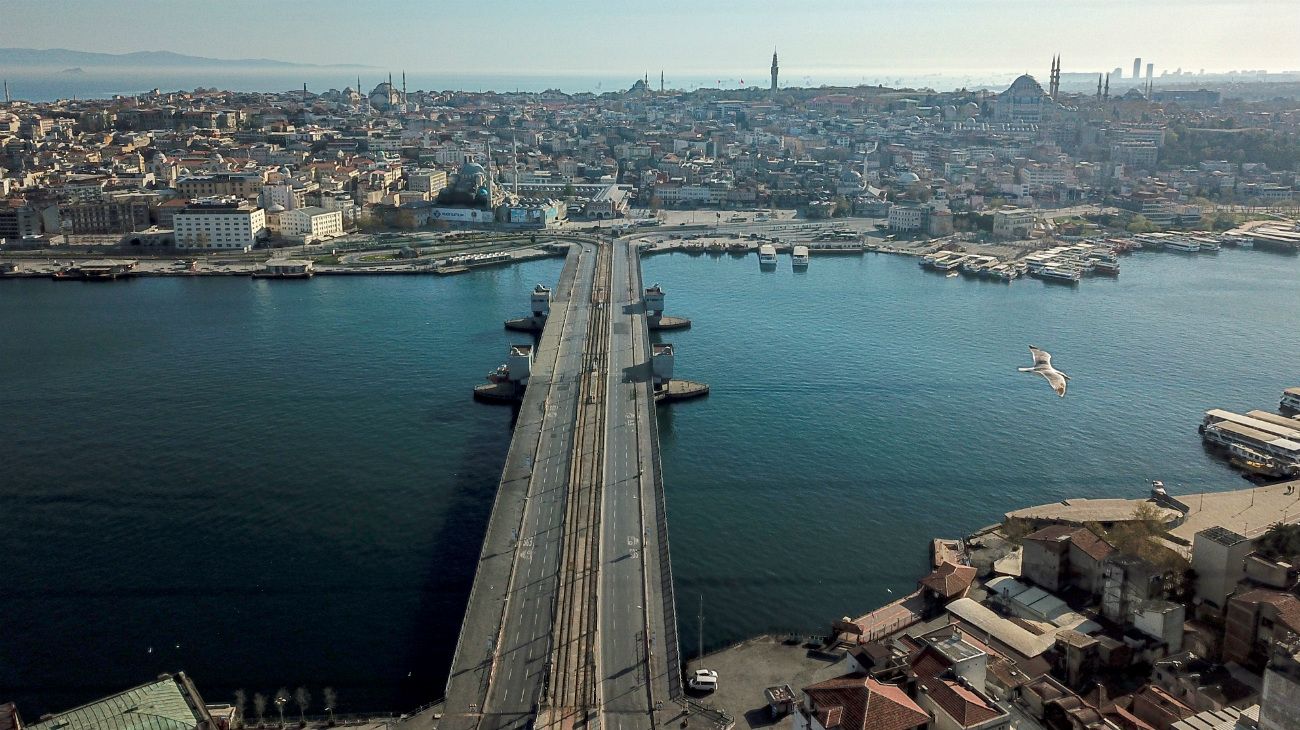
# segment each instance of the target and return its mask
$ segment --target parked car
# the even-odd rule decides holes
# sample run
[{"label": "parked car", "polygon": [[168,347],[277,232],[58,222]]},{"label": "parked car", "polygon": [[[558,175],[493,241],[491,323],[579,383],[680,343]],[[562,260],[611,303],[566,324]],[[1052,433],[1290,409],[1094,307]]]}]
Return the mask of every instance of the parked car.
[{"label": "parked car", "polygon": [[707,692],[711,692],[717,689],[718,676],[716,671],[704,669],[697,669],[689,678],[687,684],[690,689]]}]

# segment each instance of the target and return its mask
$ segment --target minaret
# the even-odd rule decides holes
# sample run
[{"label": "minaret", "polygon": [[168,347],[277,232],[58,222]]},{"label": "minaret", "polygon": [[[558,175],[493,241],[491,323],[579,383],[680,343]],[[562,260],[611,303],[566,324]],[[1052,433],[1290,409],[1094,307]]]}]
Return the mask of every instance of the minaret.
[{"label": "minaret", "polygon": [[4,100],[6,105],[9,105],[11,102],[9,89],[7,79],[4,79]]},{"label": "minaret", "polygon": [[664,73],[661,68],[660,87],[660,91],[662,94],[665,90]]},{"label": "minaret", "polygon": [[407,91],[404,69],[401,73],[402,86],[401,97],[401,109],[404,114],[408,110]]},{"label": "minaret", "polygon": [[774,92],[778,89],[778,79],[779,69],[777,52],[775,48],[772,58],[770,73],[771,73],[771,81],[770,90]]},{"label": "minaret", "polygon": [[516,199],[518,199],[519,193],[519,171],[517,159],[517,140],[515,135],[512,131],[512,154],[513,192]]},{"label": "minaret", "polygon": [[1097,85],[1096,97],[1097,101],[1100,101],[1102,97],[1103,79],[1102,74],[1099,73]]},{"label": "minaret", "polygon": [[1103,101],[1108,100],[1109,94],[1109,78],[1110,74],[1108,73],[1105,78],[1105,83],[1103,93]]}]

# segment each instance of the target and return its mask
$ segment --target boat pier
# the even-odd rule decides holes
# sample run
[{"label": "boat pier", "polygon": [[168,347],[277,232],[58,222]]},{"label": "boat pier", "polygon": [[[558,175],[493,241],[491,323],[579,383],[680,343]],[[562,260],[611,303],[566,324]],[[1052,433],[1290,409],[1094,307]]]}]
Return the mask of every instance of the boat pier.
[{"label": "boat pier", "polygon": [[[653,345],[637,250],[626,241],[581,239],[570,249],[560,280],[541,311],[547,315],[536,345],[528,349],[526,364],[507,363],[505,381],[522,390],[517,421],[486,533],[443,702],[436,717],[431,711],[408,718],[406,728],[454,730],[543,727],[567,730],[589,726],[625,730],[678,724],[684,705],[655,406],[659,390],[673,382],[663,345]],[[516,367],[526,367],[527,378],[517,378]]]}]

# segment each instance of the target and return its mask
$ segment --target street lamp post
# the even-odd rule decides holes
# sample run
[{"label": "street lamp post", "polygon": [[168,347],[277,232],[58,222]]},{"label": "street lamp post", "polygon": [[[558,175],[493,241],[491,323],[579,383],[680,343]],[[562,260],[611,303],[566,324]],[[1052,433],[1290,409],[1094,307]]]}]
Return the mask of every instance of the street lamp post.
[{"label": "street lamp post", "polygon": [[282,695],[275,697],[275,701],[280,717],[280,725],[282,729],[285,725],[284,718],[284,707],[287,702],[287,698]]}]

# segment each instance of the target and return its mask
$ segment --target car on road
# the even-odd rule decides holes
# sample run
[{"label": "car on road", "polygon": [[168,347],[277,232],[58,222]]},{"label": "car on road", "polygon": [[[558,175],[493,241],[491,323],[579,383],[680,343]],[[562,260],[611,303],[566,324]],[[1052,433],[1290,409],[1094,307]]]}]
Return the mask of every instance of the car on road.
[{"label": "car on road", "polygon": [[717,689],[718,676],[716,671],[705,669],[697,669],[689,678],[687,683],[689,688],[698,691],[711,692]]}]

